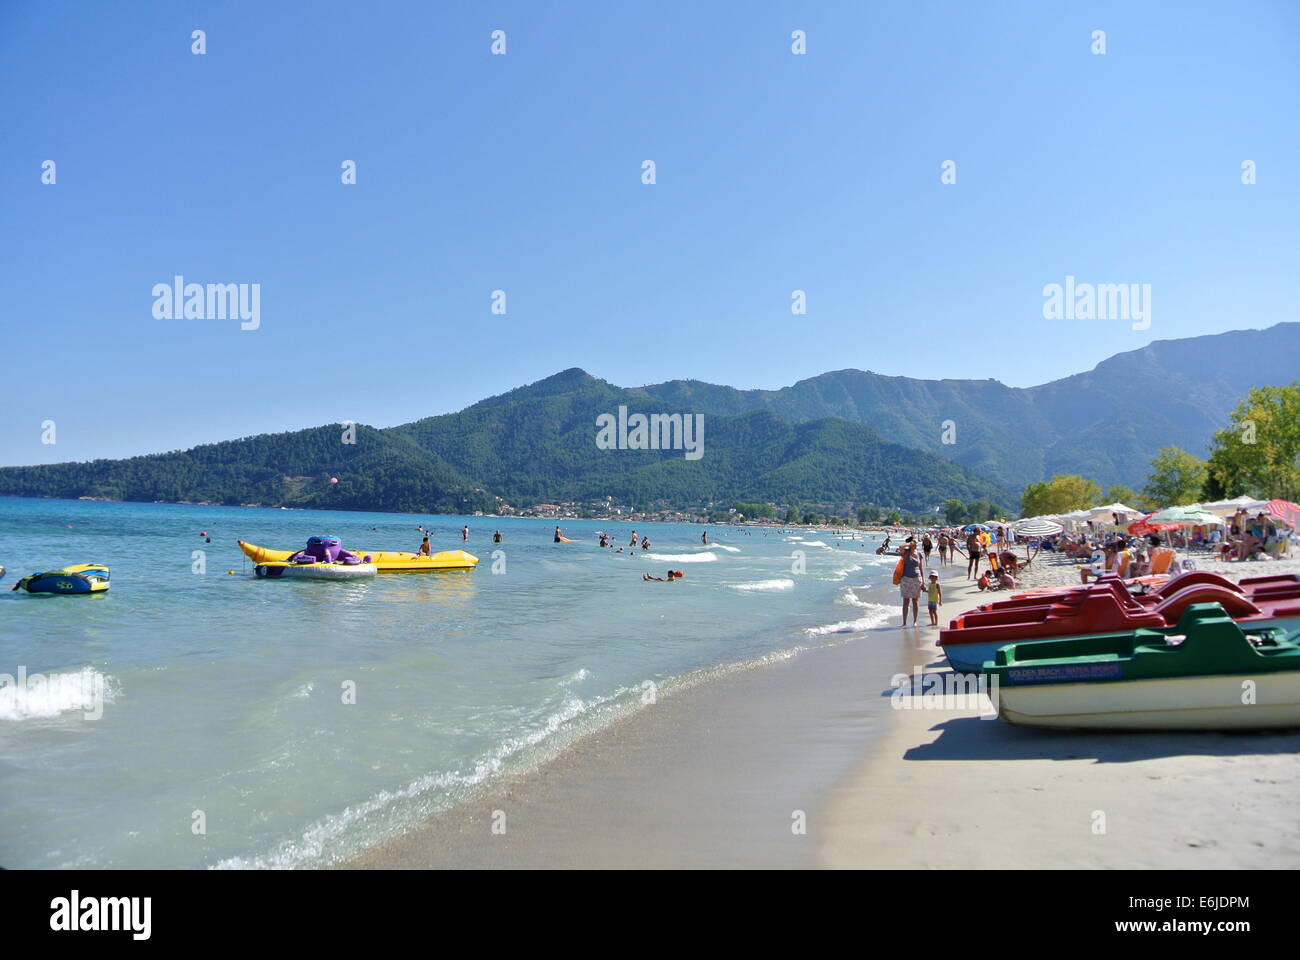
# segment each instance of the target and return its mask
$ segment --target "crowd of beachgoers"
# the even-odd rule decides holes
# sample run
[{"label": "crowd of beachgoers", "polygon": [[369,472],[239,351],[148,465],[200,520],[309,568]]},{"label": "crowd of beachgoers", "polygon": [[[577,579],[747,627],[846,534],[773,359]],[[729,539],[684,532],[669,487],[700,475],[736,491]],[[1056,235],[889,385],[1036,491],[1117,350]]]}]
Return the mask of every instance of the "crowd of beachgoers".
[{"label": "crowd of beachgoers", "polygon": [[[1188,517],[1206,522],[1151,523],[1151,517],[1119,510],[1076,519],[1068,525],[1039,518],[1014,522],[998,521],[954,527],[885,530],[886,539],[876,552],[899,557],[893,576],[902,598],[904,624],[917,622],[920,597],[925,595],[932,625],[938,623],[937,610],[942,604],[942,583],[952,565],[965,568],[965,581],[974,580],[980,591],[1007,591],[1085,584],[1107,573],[1130,579],[1167,575],[1194,569],[1213,570],[1235,579],[1261,574],[1258,562],[1265,562],[1269,573],[1300,573],[1295,547],[1299,536],[1288,512],[1239,508],[1229,516],[1189,512]],[[1035,535],[1019,535],[1017,529],[1035,531]]]}]

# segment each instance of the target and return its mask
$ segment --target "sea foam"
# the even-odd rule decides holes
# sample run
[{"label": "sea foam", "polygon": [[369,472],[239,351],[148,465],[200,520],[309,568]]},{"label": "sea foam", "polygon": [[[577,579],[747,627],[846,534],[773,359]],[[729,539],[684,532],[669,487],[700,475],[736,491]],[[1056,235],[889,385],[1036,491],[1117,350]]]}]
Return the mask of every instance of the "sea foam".
[{"label": "sea foam", "polygon": [[793,589],[794,584],[793,579],[771,579],[767,580],[734,584],[730,586],[737,590],[747,592],[781,591]]},{"label": "sea foam", "polygon": [[818,636],[834,634],[862,632],[883,624],[894,612],[892,608],[877,604],[867,604],[870,612],[858,619],[838,622],[816,627],[806,628],[804,632],[811,636]]},{"label": "sea foam", "polygon": [[0,689],[0,722],[54,717],[71,711],[95,712],[102,703],[113,700],[116,692],[116,684],[112,678],[87,666],[73,672],[44,674],[32,673],[27,676],[25,686],[15,683],[13,676],[5,676]]}]

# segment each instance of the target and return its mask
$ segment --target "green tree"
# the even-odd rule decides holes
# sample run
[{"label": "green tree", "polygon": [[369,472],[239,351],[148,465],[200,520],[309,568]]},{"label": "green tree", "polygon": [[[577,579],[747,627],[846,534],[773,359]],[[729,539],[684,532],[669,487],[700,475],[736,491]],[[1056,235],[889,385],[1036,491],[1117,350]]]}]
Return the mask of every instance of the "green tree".
[{"label": "green tree", "polygon": [[1050,481],[1030,484],[1022,494],[1021,513],[1026,517],[1065,513],[1100,504],[1101,490],[1096,484],[1077,475],[1056,475]]},{"label": "green tree", "polygon": [[958,499],[948,499],[943,501],[941,508],[945,521],[949,525],[956,525],[964,522],[967,512],[967,505],[962,501]]},{"label": "green tree", "polygon": [[797,505],[792,504],[788,509],[784,517],[783,522],[790,525],[798,525],[802,523],[802,513]]},{"label": "green tree", "polygon": [[1161,449],[1151,461],[1152,471],[1147,480],[1143,493],[1158,507],[1182,505],[1193,502],[1200,496],[1207,479],[1207,463],[1176,446],[1168,446]]},{"label": "green tree", "polygon": [[1209,471],[1228,497],[1247,495],[1262,498],[1300,499],[1300,380],[1286,386],[1253,387],[1230,415],[1231,425],[1214,435],[1209,460]]},{"label": "green tree", "polygon": [[1124,485],[1116,484],[1107,488],[1103,498],[1107,504],[1120,503],[1137,508],[1141,507],[1144,500],[1137,492]]}]

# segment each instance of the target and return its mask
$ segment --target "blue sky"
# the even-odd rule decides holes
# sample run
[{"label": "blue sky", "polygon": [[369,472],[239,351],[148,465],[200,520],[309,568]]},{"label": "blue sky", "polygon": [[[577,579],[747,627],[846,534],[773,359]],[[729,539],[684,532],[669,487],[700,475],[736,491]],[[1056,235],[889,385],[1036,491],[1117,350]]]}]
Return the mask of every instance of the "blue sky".
[{"label": "blue sky", "polygon": [[[347,419],[384,426],[450,410],[576,365],[625,387],[679,377],[768,389],[844,366],[923,378],[989,378],[1024,387],[1079,371],[1151,341],[1296,320],[1300,5],[1292,3],[992,4],[566,4],[554,11],[533,3],[6,3],[0,4],[0,189],[4,350],[0,464],[130,455]],[[1042,288],[1069,275],[1083,282],[1152,284],[1152,328],[1136,333],[1127,321],[1044,320]],[[155,320],[151,289],[178,274],[198,283],[261,283],[261,329],[243,332],[233,320]],[[807,291],[807,316],[790,314],[794,289]],[[790,53],[792,30],[807,31],[807,55]],[[1241,161],[1257,163],[1258,184],[1240,184]],[[507,291],[507,315],[489,312],[494,289]],[[43,420],[56,421],[58,444],[40,444]],[[340,184],[342,161],[357,162],[357,184]],[[192,30],[206,30],[207,54],[191,54]],[[490,54],[494,29],[506,31],[507,55]],[[957,161],[957,184],[940,184],[943,161]],[[42,161],[57,162],[57,184],[41,184]],[[657,184],[640,182],[645,159],[657,163]],[[1090,52],[1095,29],[1106,31],[1106,55]]]}]

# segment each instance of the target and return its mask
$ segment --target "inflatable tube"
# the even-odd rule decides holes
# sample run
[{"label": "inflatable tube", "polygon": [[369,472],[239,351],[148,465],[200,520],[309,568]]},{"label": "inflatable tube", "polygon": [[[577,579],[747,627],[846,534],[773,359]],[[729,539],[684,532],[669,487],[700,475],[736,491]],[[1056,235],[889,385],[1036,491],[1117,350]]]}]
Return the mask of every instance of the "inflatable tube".
[{"label": "inflatable tube", "polygon": [[110,583],[110,570],[101,564],[82,564],[33,574],[20,580],[14,585],[13,590],[24,589],[30,593],[44,593],[56,595],[76,595],[100,593],[108,591]]}]

